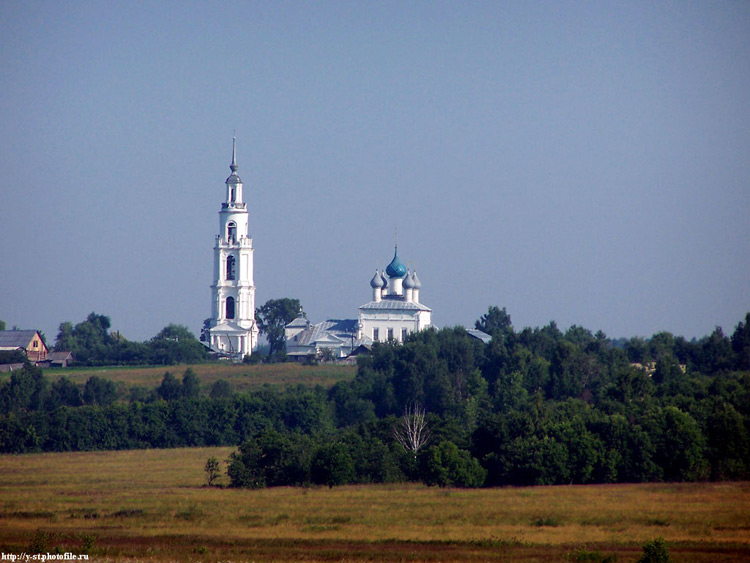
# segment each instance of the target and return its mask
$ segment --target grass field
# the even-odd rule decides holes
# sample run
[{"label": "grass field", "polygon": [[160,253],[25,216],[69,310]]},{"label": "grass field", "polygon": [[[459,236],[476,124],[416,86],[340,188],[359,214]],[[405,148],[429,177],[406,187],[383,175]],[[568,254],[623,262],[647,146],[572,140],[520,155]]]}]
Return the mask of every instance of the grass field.
[{"label": "grass field", "polygon": [[597,561],[596,556],[616,556],[618,562],[635,562],[640,556],[642,543],[660,536],[667,540],[676,562],[750,561],[750,483],[715,483],[579,486],[466,490],[429,488],[417,485],[350,486],[335,488],[280,488],[255,491],[205,487],[204,463],[210,455],[226,460],[232,448],[196,448],[190,449],[68,453],[0,456],[0,552],[14,554],[58,551],[89,555],[91,561],[198,561]]},{"label": "grass field", "polygon": [[113,381],[124,390],[132,386],[138,386],[150,389],[159,387],[165,372],[170,371],[179,381],[188,367],[192,368],[200,379],[203,387],[207,390],[216,380],[223,379],[229,382],[234,390],[240,392],[252,390],[267,384],[279,387],[286,387],[299,384],[312,386],[319,385],[330,387],[339,381],[352,379],[356,373],[356,366],[327,365],[307,366],[294,363],[284,363],[261,365],[254,365],[222,363],[152,367],[112,367],[90,368],[50,369],[44,371],[45,376],[53,380],[64,376],[78,384],[84,384],[92,375]]}]

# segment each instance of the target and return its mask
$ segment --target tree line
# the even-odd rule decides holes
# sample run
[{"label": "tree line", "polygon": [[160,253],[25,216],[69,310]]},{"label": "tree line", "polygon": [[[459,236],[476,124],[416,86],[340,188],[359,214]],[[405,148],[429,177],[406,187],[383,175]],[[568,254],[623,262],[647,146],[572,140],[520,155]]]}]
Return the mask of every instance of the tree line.
[{"label": "tree line", "polygon": [[369,355],[360,357],[356,377],[327,389],[300,386],[283,390],[268,388],[238,395],[225,381],[204,389],[190,369],[179,379],[168,373],[156,390],[133,389],[127,397],[113,397],[111,383],[94,377],[81,387],[61,378],[50,384],[38,369],[28,366],[0,387],[0,451],[10,452],[218,445],[238,445],[226,466],[231,485],[247,487],[286,485],[417,481],[444,486],[478,486],[740,479],[750,478],[750,312],[729,337],[717,328],[710,336],[690,341],[661,331],[651,337],[615,340],[575,325],[563,332],[554,324],[516,331],[506,310],[492,307],[475,324],[493,337],[487,345],[457,327],[411,334],[403,344],[376,344]]},{"label": "tree line", "polygon": [[74,358],[76,365],[91,366],[120,365],[172,365],[180,363],[200,363],[208,360],[208,351],[188,328],[181,325],[171,324],[165,327],[150,340],[143,342],[128,340],[118,332],[110,332],[111,322],[109,317],[92,312],[85,320],[74,325],[70,322],[64,322],[60,324],[54,347],[58,351],[70,351]]},{"label": "tree line", "polygon": [[[111,331],[110,317],[91,312],[85,320],[76,324],[67,321],[60,324],[54,346],[55,351],[71,351],[76,365],[91,366],[116,365],[169,365],[206,362],[210,359],[208,349],[201,342],[209,325],[209,318],[205,321],[200,341],[187,327],[171,323],[149,340],[142,342],[129,340],[119,333]],[[300,314],[304,314],[298,299],[284,298],[270,300],[256,310],[255,314],[260,332],[268,342],[268,352],[263,359],[267,361],[284,361],[284,327]],[[258,353],[244,359],[249,363],[261,361],[262,354]],[[13,360],[24,361],[22,356],[14,356]]]}]

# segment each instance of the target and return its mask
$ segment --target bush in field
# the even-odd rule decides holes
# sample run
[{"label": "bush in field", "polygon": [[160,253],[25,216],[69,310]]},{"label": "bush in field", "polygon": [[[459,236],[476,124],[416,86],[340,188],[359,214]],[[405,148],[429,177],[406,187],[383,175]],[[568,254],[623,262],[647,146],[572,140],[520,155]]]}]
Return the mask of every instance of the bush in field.
[{"label": "bush in field", "polygon": [[354,463],[346,445],[339,443],[332,443],[323,446],[318,450],[313,458],[311,466],[311,476],[314,483],[327,485],[330,487],[337,485],[341,485],[353,482],[356,477]]},{"label": "bush in field", "polygon": [[264,469],[262,463],[263,452],[256,440],[248,440],[239,447],[238,452],[231,453],[227,470],[231,487],[253,488],[251,489],[265,488],[266,484]]},{"label": "bush in field", "polygon": [[269,486],[287,486],[302,485],[310,482],[310,452],[315,450],[310,437],[299,434],[282,434],[274,430],[266,429],[243,443],[237,452],[231,454],[228,470],[231,486],[235,487],[258,488]]},{"label": "bush in field", "polygon": [[643,544],[643,549],[644,553],[637,563],[673,563],[666,541],[660,537]]},{"label": "bush in field", "polygon": [[209,394],[210,398],[215,400],[231,398],[233,394],[233,390],[231,385],[228,381],[223,379],[220,379],[215,382],[211,386]]},{"label": "bush in field", "polygon": [[217,458],[212,456],[207,461],[204,469],[206,473],[207,485],[213,487],[220,476],[220,467],[219,462]]},{"label": "bush in field", "polygon": [[487,473],[477,460],[473,458],[467,450],[460,450],[453,442],[442,442],[441,444],[429,448],[421,458],[421,466],[422,480],[428,485],[437,485],[441,487],[457,487],[472,488],[481,487],[484,483]]}]

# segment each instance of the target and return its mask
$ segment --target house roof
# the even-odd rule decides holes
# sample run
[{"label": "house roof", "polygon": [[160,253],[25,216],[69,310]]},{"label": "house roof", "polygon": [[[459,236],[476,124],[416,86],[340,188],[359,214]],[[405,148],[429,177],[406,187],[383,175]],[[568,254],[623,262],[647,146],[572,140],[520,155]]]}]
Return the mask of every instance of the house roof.
[{"label": "house roof", "polygon": [[484,332],[477,329],[467,329],[467,333],[471,336],[480,340],[485,344],[489,343],[492,339],[490,335]]},{"label": "house roof", "polygon": [[245,329],[240,326],[235,322],[226,320],[219,323],[215,326],[210,329],[211,333],[234,334],[245,334],[252,331],[252,329]]},{"label": "house roof", "polygon": [[284,327],[287,328],[306,327],[310,325],[309,320],[302,316],[298,316]]},{"label": "house roof", "polygon": [[9,349],[26,348],[32,340],[38,331],[32,330],[13,330],[9,331],[0,331],[0,349]]},{"label": "house roof", "polygon": [[330,319],[311,326],[304,330],[294,337],[294,345],[299,346],[308,346],[318,342],[350,342],[352,337],[356,335],[358,328],[358,322],[354,319]]},{"label": "house roof", "polygon": [[391,311],[395,310],[410,311],[431,311],[430,308],[420,303],[408,302],[401,296],[389,295],[385,295],[381,301],[372,301],[359,307],[360,310],[387,310]]},{"label": "house roof", "polygon": [[47,359],[52,362],[56,361],[69,360],[73,359],[72,353],[69,351],[54,351],[49,353]]}]

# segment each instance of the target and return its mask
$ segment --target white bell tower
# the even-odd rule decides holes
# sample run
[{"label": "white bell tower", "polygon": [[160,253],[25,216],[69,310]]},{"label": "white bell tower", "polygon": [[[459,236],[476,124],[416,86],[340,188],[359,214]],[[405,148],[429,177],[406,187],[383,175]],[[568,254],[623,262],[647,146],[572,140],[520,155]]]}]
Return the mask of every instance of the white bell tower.
[{"label": "white bell tower", "polygon": [[212,297],[212,311],[207,332],[209,345],[212,350],[240,359],[249,354],[257,347],[258,331],[254,316],[255,308],[255,288],[253,278],[253,245],[249,230],[248,212],[243,199],[243,184],[237,173],[236,154],[236,141],[233,137],[232,161],[230,167],[231,173],[226,182],[226,200],[219,211],[220,229],[215,241],[214,252],[214,273],[211,287]]}]

